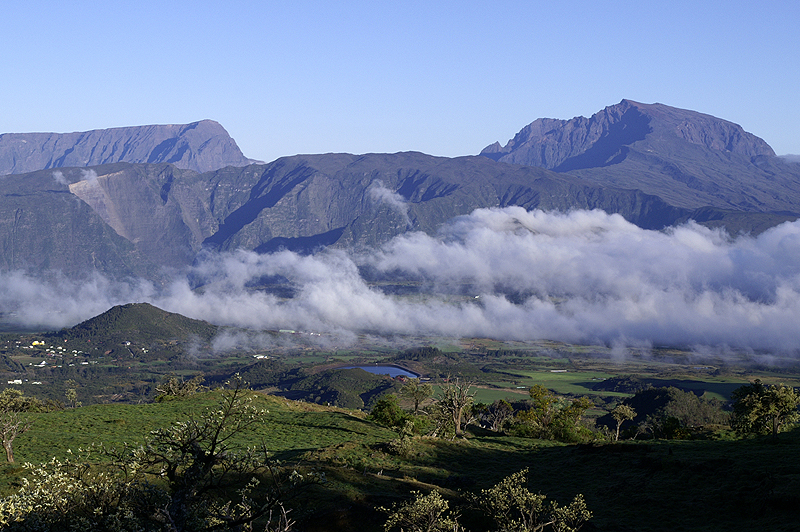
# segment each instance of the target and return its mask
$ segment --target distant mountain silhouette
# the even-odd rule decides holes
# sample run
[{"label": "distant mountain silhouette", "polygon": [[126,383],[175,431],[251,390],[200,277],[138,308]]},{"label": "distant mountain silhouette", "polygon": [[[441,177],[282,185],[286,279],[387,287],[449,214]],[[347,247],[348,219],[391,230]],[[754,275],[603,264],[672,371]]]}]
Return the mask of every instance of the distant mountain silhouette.
[{"label": "distant mountain silhouette", "polygon": [[0,175],[19,174],[38,170],[65,167],[86,167],[118,162],[145,163],[169,162],[180,168],[204,172],[230,166],[243,166],[253,162],[244,156],[234,141],[220,124],[210,119],[184,125],[154,125],[116,128],[70,133],[9,133],[0,135]]}]

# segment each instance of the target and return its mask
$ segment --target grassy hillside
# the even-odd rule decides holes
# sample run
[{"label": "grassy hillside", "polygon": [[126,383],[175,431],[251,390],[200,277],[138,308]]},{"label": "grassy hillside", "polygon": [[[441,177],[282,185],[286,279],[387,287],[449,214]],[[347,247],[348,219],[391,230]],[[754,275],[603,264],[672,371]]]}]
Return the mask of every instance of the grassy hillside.
[{"label": "grassy hillside", "polygon": [[[364,419],[358,412],[291,401],[258,393],[255,406],[268,410],[261,423],[239,445],[266,444],[283,463],[325,471],[327,482],[311,487],[289,503],[302,530],[380,530],[386,516],[373,508],[407,499],[411,490],[439,489],[455,506],[464,501],[460,492],[487,488],[513,472],[530,466],[530,488],[566,504],[576,493],[583,493],[595,516],[583,530],[640,531],[793,530],[800,516],[800,465],[793,458],[800,450],[800,430],[783,434],[776,443],[758,439],[743,440],[659,441],[572,445],[505,436],[475,428],[462,440],[417,439],[407,459],[389,453],[383,444],[397,435]],[[4,465],[0,471],[3,494],[17,488],[24,471],[19,464],[67,456],[67,450],[98,443],[110,446],[141,443],[151,430],[200,413],[217,402],[218,392],[208,392],[188,399],[141,405],[97,405],[43,414],[32,414],[33,428],[15,440],[16,465]],[[471,530],[481,530],[481,523],[465,508],[464,521]]]}]

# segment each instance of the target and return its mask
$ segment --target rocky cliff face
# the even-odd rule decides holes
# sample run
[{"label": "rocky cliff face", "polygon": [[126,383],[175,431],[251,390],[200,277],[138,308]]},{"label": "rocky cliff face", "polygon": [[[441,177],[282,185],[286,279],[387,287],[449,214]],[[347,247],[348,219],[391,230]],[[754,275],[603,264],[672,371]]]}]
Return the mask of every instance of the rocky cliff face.
[{"label": "rocky cliff face", "polygon": [[[650,130],[649,119],[636,108],[623,100],[621,104],[609,107],[597,113],[590,118],[578,117],[568,120],[541,118],[524,127],[519,133],[504,146],[496,143],[483,150],[480,154],[498,161],[555,169],[571,159],[586,153],[597,146],[625,145],[643,139]],[[594,166],[610,163],[608,156],[614,153],[603,154],[595,153],[593,159]]]},{"label": "rocky cliff face", "polygon": [[120,162],[143,163],[171,163],[180,168],[202,172],[214,170],[227,166],[243,166],[252,162],[243,155],[234,141],[220,124],[209,119],[185,125],[154,125],[106,129],[72,133],[10,133],[0,135],[0,175],[17,174],[62,167],[85,167]]}]

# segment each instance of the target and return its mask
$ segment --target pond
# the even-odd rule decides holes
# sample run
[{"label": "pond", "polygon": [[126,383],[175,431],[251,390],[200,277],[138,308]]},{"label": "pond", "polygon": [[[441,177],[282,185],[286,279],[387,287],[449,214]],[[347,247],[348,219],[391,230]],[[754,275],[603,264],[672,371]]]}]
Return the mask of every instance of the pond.
[{"label": "pond", "polygon": [[360,365],[356,366],[351,366],[341,367],[337,369],[350,369],[359,368],[374,374],[388,375],[394,378],[401,375],[410,378],[418,378],[419,374],[414,373],[397,366],[365,365]]}]

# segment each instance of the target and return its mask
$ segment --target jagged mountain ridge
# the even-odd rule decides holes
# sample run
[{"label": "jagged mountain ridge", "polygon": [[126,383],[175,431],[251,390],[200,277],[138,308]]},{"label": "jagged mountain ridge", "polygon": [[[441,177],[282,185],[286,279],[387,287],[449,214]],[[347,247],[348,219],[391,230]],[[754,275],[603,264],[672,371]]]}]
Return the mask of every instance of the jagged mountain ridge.
[{"label": "jagged mountain ridge", "polygon": [[[767,144],[728,122],[690,111],[625,101],[588,119],[579,117],[570,121],[539,119],[505,147],[489,147],[481,156],[446,158],[419,153],[298,155],[263,164],[232,166],[201,173],[169,163],[115,163],[89,167],[53,168],[0,178],[0,270],[59,271],[76,278],[97,270],[113,277],[166,278],[162,268],[183,269],[204,252],[243,249],[264,253],[284,248],[305,252],[327,246],[377,246],[411,229],[434,234],[447,220],[482,207],[518,206],[550,210],[597,209],[619,214],[643,228],[658,229],[690,219],[733,232],[759,232],[784,221],[797,218],[800,211],[800,165],[775,157]],[[553,166],[558,172],[526,163],[522,156],[539,152],[538,163]]]},{"label": "jagged mountain ridge", "polygon": [[45,169],[68,167],[86,167],[119,162],[144,163],[170,162],[179,168],[205,172],[229,166],[244,166],[253,162],[244,156],[234,141],[220,124],[210,119],[182,125],[155,125],[124,127],[69,133],[14,133],[0,134],[0,175],[19,174]]},{"label": "jagged mountain ridge", "polygon": [[660,197],[670,204],[681,208],[696,209],[703,206],[752,212],[784,212],[796,215],[800,214],[800,168],[778,157],[765,141],[743,130],[739,125],[708,115],[658,104],[643,104],[623,99],[619,104],[608,107],[588,118],[577,117],[570,120],[538,119],[521,130],[504,146],[496,143],[485,148],[480,154],[497,161],[541,167],[582,177],[604,185],[640,190]]}]

